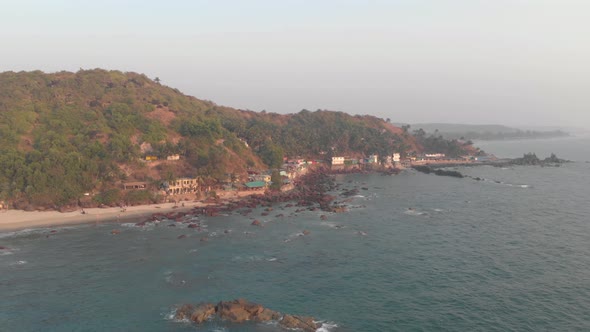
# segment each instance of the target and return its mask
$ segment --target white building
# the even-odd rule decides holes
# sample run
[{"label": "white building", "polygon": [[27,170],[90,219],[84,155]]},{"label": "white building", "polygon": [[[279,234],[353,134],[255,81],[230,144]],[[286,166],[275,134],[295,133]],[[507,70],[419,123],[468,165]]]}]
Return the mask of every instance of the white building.
[{"label": "white building", "polygon": [[170,161],[175,161],[180,159],[180,156],[177,154],[173,154],[175,155],[171,155],[167,156],[167,160]]},{"label": "white building", "polygon": [[344,162],[345,158],[343,157],[332,157],[332,161],[331,164],[334,165],[344,165]]}]

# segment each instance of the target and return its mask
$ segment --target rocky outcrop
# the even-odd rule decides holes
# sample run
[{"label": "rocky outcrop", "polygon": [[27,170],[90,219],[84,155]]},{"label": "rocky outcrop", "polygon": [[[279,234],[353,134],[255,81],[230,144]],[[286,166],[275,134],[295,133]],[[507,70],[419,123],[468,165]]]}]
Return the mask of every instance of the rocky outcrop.
[{"label": "rocky outcrop", "polygon": [[290,315],[286,314],[279,322],[280,325],[286,328],[293,329],[300,329],[304,331],[315,331],[319,327],[314,321],[312,317]]},{"label": "rocky outcrop", "polygon": [[208,303],[202,303],[197,305],[187,304],[180,306],[176,311],[174,318],[180,320],[189,320],[195,323],[200,324],[208,320],[215,318],[233,323],[241,323],[249,321],[260,322],[275,321],[279,322],[279,325],[287,329],[299,329],[306,332],[316,331],[320,326],[316,323],[312,317],[301,316],[285,314],[266,308],[259,304],[248,301],[244,299],[238,299],[231,301],[222,301],[215,305]]},{"label": "rocky outcrop", "polygon": [[234,323],[239,323],[255,319],[264,309],[260,304],[251,303],[243,299],[237,299],[237,300],[225,302],[219,302],[216,307],[217,314],[220,319],[230,321]]},{"label": "rocky outcrop", "polygon": [[439,176],[448,176],[452,177],[463,178],[464,176],[459,172],[455,171],[451,171],[439,169],[436,169],[429,166],[413,166],[411,167],[417,171],[427,174],[428,174],[432,173]]}]

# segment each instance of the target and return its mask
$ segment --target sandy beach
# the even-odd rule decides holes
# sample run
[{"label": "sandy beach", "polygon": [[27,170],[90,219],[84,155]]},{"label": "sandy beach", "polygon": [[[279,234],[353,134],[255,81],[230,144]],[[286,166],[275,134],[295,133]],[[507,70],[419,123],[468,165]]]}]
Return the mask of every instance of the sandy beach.
[{"label": "sandy beach", "polygon": [[[181,202],[177,203],[168,203],[145,205],[132,206],[126,207],[125,212],[119,207],[97,208],[90,208],[84,209],[84,214],[81,213],[82,210],[64,213],[56,211],[38,211],[4,210],[0,211],[0,232],[10,231],[33,228],[95,223],[140,221],[150,216],[154,213],[162,212],[163,213],[174,211],[188,211],[194,208],[203,207],[215,203],[195,202],[189,202],[185,201],[183,207]],[[222,204],[232,199],[239,199],[250,195],[262,193],[264,191],[242,191],[223,193],[220,196]]]}]

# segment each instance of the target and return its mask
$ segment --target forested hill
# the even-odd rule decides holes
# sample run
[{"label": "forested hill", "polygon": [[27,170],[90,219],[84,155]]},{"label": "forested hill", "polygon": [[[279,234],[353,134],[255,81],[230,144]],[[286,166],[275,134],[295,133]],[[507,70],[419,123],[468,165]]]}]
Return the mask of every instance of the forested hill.
[{"label": "forested hill", "polygon": [[[304,111],[288,115],[237,110],[187,96],[141,74],[96,69],[47,74],[40,71],[0,73],[0,199],[16,203],[53,207],[73,204],[86,192],[103,192],[119,186],[122,181],[143,181],[157,183],[164,179],[172,179],[184,176],[197,177],[204,183],[215,183],[231,176],[243,176],[248,168],[279,167],[284,156],[315,158],[325,158],[332,154],[368,155],[374,153],[386,155],[394,151],[410,152],[424,149],[411,134],[381,119],[370,116],[352,116],[341,112],[319,111]],[[161,162],[165,157],[180,154],[180,160],[173,162]],[[161,161],[146,163],[145,158],[154,156]]]}]

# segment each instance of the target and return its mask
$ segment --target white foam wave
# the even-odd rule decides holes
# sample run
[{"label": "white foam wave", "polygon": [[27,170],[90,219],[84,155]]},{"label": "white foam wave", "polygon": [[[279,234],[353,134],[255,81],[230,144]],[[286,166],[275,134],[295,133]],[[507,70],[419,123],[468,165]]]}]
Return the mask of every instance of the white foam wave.
[{"label": "white foam wave", "polygon": [[423,216],[427,215],[427,213],[422,211],[420,211],[413,209],[409,208],[411,209],[406,210],[404,213],[408,215],[419,216]]},{"label": "white foam wave", "polygon": [[35,229],[24,229],[22,230],[3,233],[0,233],[0,239],[4,238],[8,238],[23,237],[33,235],[38,235],[50,232],[53,228],[37,228]]},{"label": "white foam wave", "polygon": [[179,319],[175,319],[176,313],[176,308],[172,308],[171,311],[164,314],[165,319],[171,321],[178,323],[183,323],[187,324],[191,323],[189,319],[190,318]]},{"label": "white foam wave", "polygon": [[506,185],[510,187],[525,188],[529,188],[532,186],[525,184],[514,184],[506,183]]},{"label": "white foam wave", "polygon": [[237,262],[245,261],[248,262],[253,262],[262,261],[264,258],[262,256],[256,255],[247,255],[241,256],[243,255],[239,255],[232,258],[232,261]]},{"label": "white foam wave", "polygon": [[13,252],[11,251],[0,251],[0,256],[14,255],[13,254]]},{"label": "white foam wave", "polygon": [[21,260],[14,262],[9,265],[24,265],[28,263],[28,262],[24,260]]},{"label": "white foam wave", "polygon": [[314,321],[315,324],[321,323],[321,325],[317,330],[316,328],[316,332],[328,332],[338,327],[338,325],[332,322],[318,322]]}]

